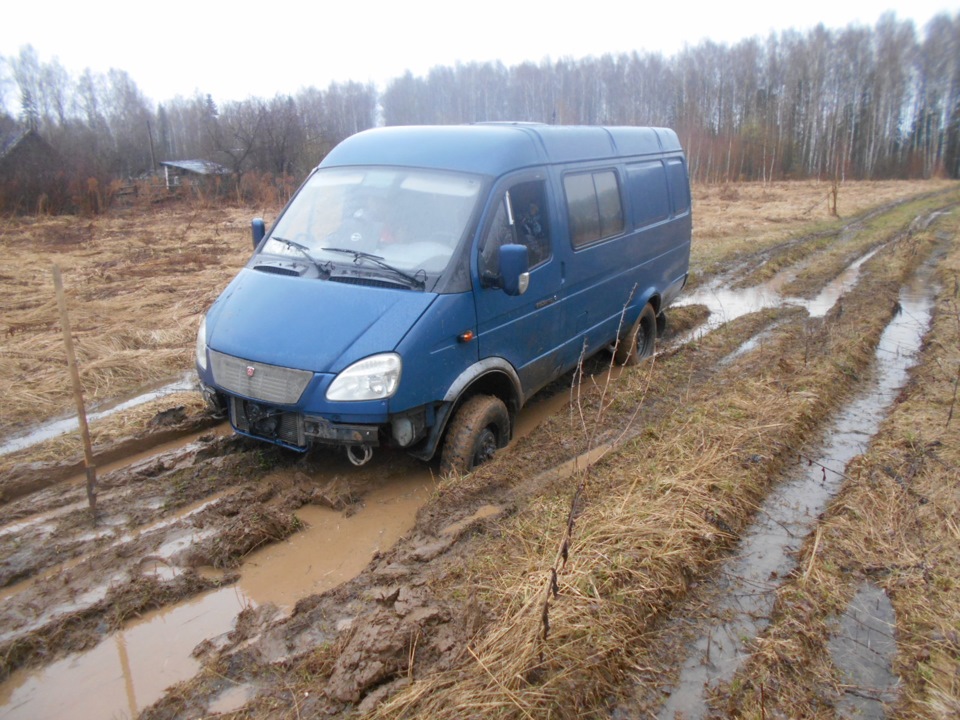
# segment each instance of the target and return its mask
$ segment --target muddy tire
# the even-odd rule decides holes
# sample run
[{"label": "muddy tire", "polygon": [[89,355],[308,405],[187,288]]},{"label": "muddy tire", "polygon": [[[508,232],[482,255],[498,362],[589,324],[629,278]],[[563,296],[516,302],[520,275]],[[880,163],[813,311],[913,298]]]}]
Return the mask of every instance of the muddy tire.
[{"label": "muddy tire", "polygon": [[618,343],[614,355],[616,363],[620,365],[635,365],[653,354],[657,337],[658,319],[653,307],[648,302],[643,309],[639,317],[630,329]]},{"label": "muddy tire", "polygon": [[506,407],[500,399],[493,396],[477,395],[467,400],[457,412],[449,426],[441,455],[440,475],[463,474],[469,472],[479,465],[490,460],[498,449],[506,446],[510,438],[510,418]]}]

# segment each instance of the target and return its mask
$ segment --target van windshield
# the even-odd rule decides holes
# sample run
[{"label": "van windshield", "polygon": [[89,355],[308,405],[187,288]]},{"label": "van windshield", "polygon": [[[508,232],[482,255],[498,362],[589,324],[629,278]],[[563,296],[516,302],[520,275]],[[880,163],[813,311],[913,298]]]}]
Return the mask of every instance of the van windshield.
[{"label": "van windshield", "polygon": [[[302,261],[305,254],[319,266],[334,267],[348,263],[354,271],[361,268],[375,274],[383,272],[385,264],[408,275],[437,276],[445,270],[467,228],[483,183],[480,177],[455,173],[391,167],[324,168],[313,174],[300,190],[273,229],[261,252]],[[382,262],[364,262],[364,254],[377,256]]]}]

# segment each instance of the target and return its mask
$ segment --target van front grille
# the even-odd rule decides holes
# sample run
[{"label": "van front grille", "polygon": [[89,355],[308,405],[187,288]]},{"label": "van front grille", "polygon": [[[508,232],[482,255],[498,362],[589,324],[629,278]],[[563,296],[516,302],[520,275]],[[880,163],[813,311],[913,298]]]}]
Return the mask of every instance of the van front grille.
[{"label": "van front grille", "polygon": [[313,376],[313,372],[293,369],[245,360],[211,350],[210,354],[213,377],[216,384],[229,392],[268,403],[293,405],[297,403]]}]

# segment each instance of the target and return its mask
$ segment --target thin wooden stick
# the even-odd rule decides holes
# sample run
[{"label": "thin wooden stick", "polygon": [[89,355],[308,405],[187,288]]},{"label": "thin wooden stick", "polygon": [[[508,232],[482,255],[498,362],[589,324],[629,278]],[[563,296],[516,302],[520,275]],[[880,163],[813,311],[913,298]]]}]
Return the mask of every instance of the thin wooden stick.
[{"label": "thin wooden stick", "polygon": [[59,266],[54,264],[52,269],[63,334],[68,366],[70,372],[78,416],[78,421],[83,442],[87,483],[86,488],[88,500],[92,515],[96,520],[96,473],[82,391],[71,334],[64,290]]}]

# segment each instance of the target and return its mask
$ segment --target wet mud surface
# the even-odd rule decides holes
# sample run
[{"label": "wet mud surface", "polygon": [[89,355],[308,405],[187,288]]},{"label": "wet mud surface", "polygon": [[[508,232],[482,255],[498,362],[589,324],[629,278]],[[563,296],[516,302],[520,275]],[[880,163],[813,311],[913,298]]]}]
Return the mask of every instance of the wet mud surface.
[{"label": "wet mud surface", "polygon": [[[787,376],[798,362],[766,354],[788,334],[816,348],[840,314],[857,311],[851,298],[874,263],[913,247],[909,242],[955,208],[950,205],[907,219],[895,231],[863,237],[871,217],[856,218],[827,243],[803,239],[738,260],[735,269],[702,281],[673,312],[653,367],[671,381],[628,402],[616,390],[632,376],[608,371],[608,353],[591,360],[582,380],[567,376],[525,408],[514,442],[493,463],[466,479],[438,478],[437,468],[396,453],[380,453],[361,469],[331,450],[298,456],[234,436],[209,418],[172,413],[140,433],[100,451],[96,519],[87,508],[82,466],[55,463],[20,467],[0,479],[0,715],[12,718],[184,717],[242,712],[249,717],[324,717],[389,711],[391,699],[409,697],[420,680],[476,665],[478,641],[500,614],[483,587],[470,582],[482,552],[510,553],[509,530],[538,498],[557,496],[565,504],[573,480],[641,438],[656,448],[655,422],[699,412],[696,402],[717,402],[727,379],[748,366]],[[849,368],[849,397],[831,404],[828,421],[805,429],[811,441],[798,468],[795,449],[769,447],[739,458],[746,471],[763,468],[768,490],[740,501],[754,525],[718,515],[704,518],[708,562],[691,562],[688,575],[659,610],[656,626],[672,637],[672,653],[662,652],[656,683],[625,671],[614,692],[591,710],[616,717],[706,717],[770,614],[779,579],[805,570],[794,563],[798,544],[816,531],[817,518],[843,482],[845,464],[867,446],[876,427],[843,427],[844,411],[866,387],[868,405],[852,414],[879,422],[897,396],[926,331],[922,310],[896,288],[882,313],[885,327],[906,320],[915,345],[880,340],[861,368]],[[896,622],[882,591],[868,586],[836,619],[836,663],[849,669],[849,686],[889,702],[893,692],[890,626]],[[606,420],[586,433],[576,432],[579,396],[602,396]],[[903,373],[880,397],[870,383],[881,382],[885,357]],[[841,711],[881,718],[883,705],[868,699]],[[953,235],[941,238],[931,266],[957,242]]]}]

